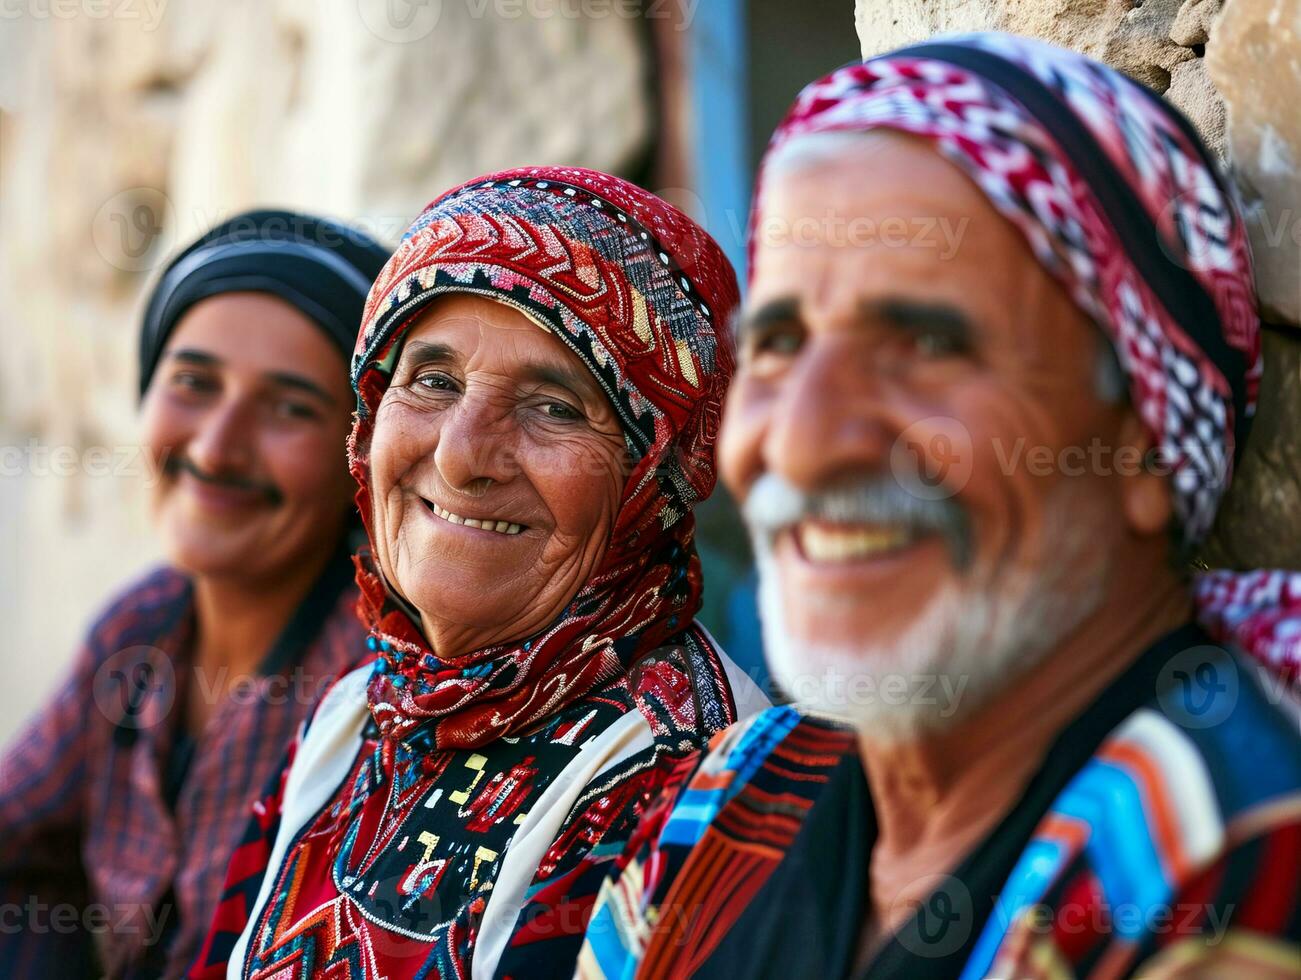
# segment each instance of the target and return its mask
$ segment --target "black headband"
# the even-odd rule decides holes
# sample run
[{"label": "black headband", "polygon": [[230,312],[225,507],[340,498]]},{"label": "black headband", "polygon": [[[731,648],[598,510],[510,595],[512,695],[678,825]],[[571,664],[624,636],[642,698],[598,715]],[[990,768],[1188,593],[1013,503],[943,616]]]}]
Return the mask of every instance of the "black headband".
[{"label": "black headband", "polygon": [[142,327],[139,356],[139,391],[143,398],[171,332],[184,313],[198,301],[224,293],[250,291],[274,295],[294,306],[315,322],[340,349],[346,361],[351,356],[369,288],[388,258],[391,251],[361,232],[329,220],[287,211],[262,210],[243,213],[213,228],[174,259],[162,275],[149,300]]}]

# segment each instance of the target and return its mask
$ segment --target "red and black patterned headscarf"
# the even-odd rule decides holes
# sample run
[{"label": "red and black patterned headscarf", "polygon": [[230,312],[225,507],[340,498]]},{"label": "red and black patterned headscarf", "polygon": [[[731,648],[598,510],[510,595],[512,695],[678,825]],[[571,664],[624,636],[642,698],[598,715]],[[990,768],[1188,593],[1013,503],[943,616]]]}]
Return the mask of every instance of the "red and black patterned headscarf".
[{"label": "red and black patterned headscarf", "polygon": [[525,730],[689,628],[701,602],[701,571],[694,545],[693,505],[707,497],[716,483],[713,449],[734,356],[728,321],[739,299],[734,272],[715,242],[689,218],[662,200],[616,177],[576,168],[527,168],[479,178],[440,196],[412,225],[370,292],[352,368],[359,409],[350,443],[351,470],[360,486],[356,502],[370,533],[369,450],[375,415],[406,331],[422,311],[441,294],[470,292],[513,306],[563,341],[595,376],[615,409],[634,465],[627,479],[607,552],[593,576],[549,627],[536,636],[444,661],[428,643],[405,605],[390,593],[371,559],[360,558],[361,611],[379,658],[368,692],[372,714],[385,737],[431,723],[438,748],[470,748]]}]

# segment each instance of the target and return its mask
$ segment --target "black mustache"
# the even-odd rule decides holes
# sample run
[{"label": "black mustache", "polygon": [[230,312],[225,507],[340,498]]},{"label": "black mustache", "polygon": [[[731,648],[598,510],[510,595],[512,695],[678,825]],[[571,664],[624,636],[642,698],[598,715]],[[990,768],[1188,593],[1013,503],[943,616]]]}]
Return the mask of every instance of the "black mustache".
[{"label": "black mustache", "polygon": [[209,474],[202,471],[186,457],[170,456],[164,461],[164,471],[172,477],[183,472],[206,484],[242,490],[254,491],[264,496],[270,504],[277,505],[284,501],[283,493],[273,484],[232,473]]}]

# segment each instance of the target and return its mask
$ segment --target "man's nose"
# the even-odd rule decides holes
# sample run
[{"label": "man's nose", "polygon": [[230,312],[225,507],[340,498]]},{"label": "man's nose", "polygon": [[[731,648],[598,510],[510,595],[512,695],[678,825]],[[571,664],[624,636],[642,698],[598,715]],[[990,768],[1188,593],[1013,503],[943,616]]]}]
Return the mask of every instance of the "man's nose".
[{"label": "man's nose", "polygon": [[195,433],[184,449],[190,460],[201,472],[211,475],[247,469],[256,457],[254,414],[252,407],[237,399],[224,399],[204,416]]},{"label": "man's nose", "polygon": [[847,478],[888,467],[894,431],[884,402],[881,382],[864,366],[863,359],[837,342],[826,342],[802,355],[781,383],[761,444],[764,467],[802,490],[812,491]]},{"label": "man's nose", "polygon": [[507,483],[518,474],[517,447],[517,427],[509,406],[501,404],[500,399],[468,392],[443,417],[434,454],[434,462],[443,481],[453,489],[469,493],[480,491],[488,483]]}]

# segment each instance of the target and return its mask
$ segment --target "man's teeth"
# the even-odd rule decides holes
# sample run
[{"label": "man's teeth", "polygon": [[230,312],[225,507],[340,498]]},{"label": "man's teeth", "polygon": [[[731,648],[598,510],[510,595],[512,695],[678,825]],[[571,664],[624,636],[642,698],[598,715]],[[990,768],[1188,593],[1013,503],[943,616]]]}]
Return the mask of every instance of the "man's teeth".
[{"label": "man's teeth", "polygon": [[520,524],[501,521],[468,519],[447,510],[434,503],[429,502],[433,512],[439,517],[451,523],[511,535],[519,534],[523,529]]},{"label": "man's teeth", "polygon": [[824,525],[805,523],[799,525],[797,529],[801,551],[809,560],[817,562],[847,562],[869,557],[894,550],[907,544],[912,537],[908,529],[900,527],[879,527],[860,525]]}]

